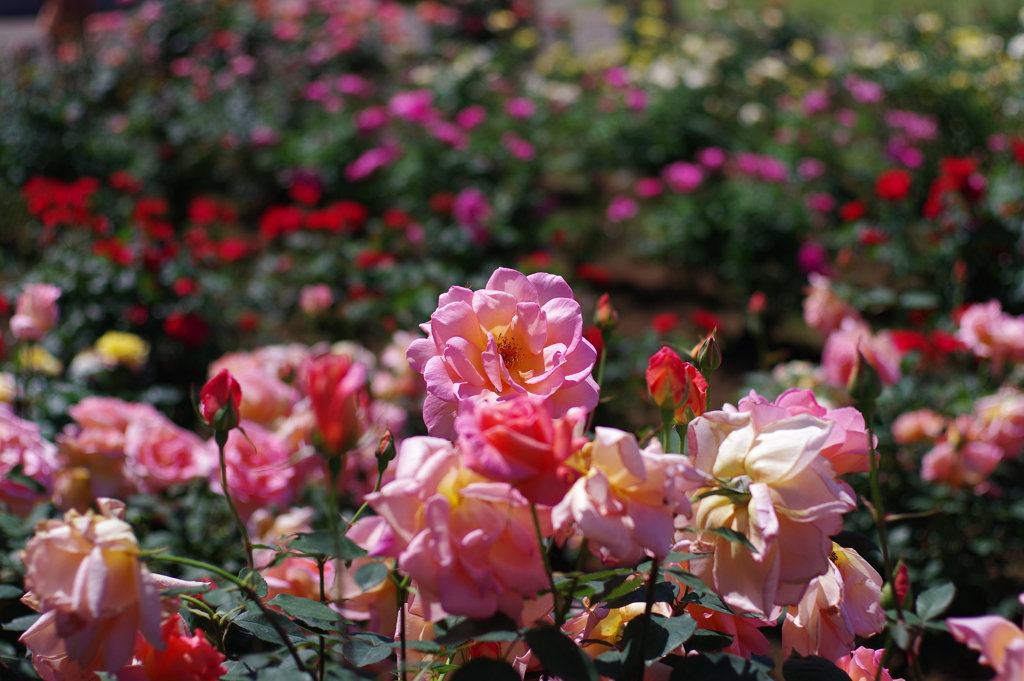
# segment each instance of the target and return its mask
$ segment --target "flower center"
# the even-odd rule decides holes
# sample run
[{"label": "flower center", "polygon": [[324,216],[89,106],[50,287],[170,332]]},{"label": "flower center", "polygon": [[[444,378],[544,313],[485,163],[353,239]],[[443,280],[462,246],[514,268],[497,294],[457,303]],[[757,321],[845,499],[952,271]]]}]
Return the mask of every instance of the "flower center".
[{"label": "flower center", "polygon": [[506,368],[511,369],[515,368],[523,357],[522,348],[520,344],[506,334],[499,334],[496,338],[497,349],[505,364]]}]

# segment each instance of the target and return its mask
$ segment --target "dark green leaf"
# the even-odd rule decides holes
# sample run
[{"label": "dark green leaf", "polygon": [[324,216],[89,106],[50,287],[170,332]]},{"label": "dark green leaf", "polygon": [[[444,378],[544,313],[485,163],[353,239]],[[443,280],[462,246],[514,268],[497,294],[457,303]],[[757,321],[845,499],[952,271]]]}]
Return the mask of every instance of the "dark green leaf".
[{"label": "dark green leaf", "polygon": [[306,641],[306,637],[291,620],[279,613],[271,611],[266,616],[255,603],[250,602],[246,605],[246,609],[231,620],[231,624],[235,625],[247,631],[261,640],[273,644],[282,645],[282,640],[272,623],[268,619],[268,615],[273,618],[273,623],[277,624],[289,638],[302,642]]},{"label": "dark green leaf", "polygon": [[517,637],[517,627],[515,622],[504,613],[497,613],[493,616],[483,620],[475,620],[463,617],[449,617],[435,624],[435,639],[439,644],[450,647],[459,645],[471,639],[477,639],[486,634],[494,632],[505,632],[513,634],[513,637]]},{"label": "dark green leaf", "polygon": [[803,658],[789,658],[783,664],[783,674],[785,681],[851,681],[848,674],[836,666],[834,662],[818,656],[810,656]]},{"label": "dark green leaf", "polygon": [[447,678],[451,681],[520,681],[520,674],[506,662],[485,658],[477,658],[460,668]]},{"label": "dark green leaf", "polygon": [[269,594],[269,589],[263,576],[257,571],[250,570],[250,568],[243,568],[239,574],[239,578],[250,586],[259,598],[264,598]]},{"label": "dark green leaf", "polygon": [[160,591],[161,596],[167,598],[182,595],[191,595],[204,593],[210,589],[210,585],[205,583],[200,586],[188,586],[178,587],[162,590]]},{"label": "dark green leaf", "polygon": [[[627,594],[621,597],[612,600],[607,602],[608,608],[620,608],[633,603],[642,602],[646,602],[647,594],[647,585],[643,584]],[[663,581],[656,584],[654,590],[654,596],[655,602],[673,603],[678,596],[679,588],[675,583]]]},{"label": "dark green leaf", "polygon": [[[687,603],[693,603],[720,612],[728,614],[735,614],[730,606],[723,601],[718,595],[705,586],[705,590],[701,591],[695,590],[691,591],[682,598],[680,602]],[[689,576],[703,584],[697,577],[691,574],[687,573]]]},{"label": "dark green leaf", "polygon": [[367,552],[357,545],[350,539],[341,535],[334,536],[328,531],[321,530],[306,534],[299,535],[288,544],[289,549],[307,554],[333,557],[345,560],[349,560],[365,556]]},{"label": "dark green leaf", "polygon": [[903,623],[898,623],[890,629],[894,641],[901,649],[906,650],[910,648],[910,637],[909,632]]},{"label": "dark green leaf", "polygon": [[309,681],[310,676],[296,669],[266,668],[260,670],[257,676],[257,681]]},{"label": "dark green leaf", "polygon": [[[657,661],[689,639],[696,627],[696,623],[691,616],[685,613],[677,617],[668,618],[656,614],[652,615],[649,623],[644,657],[647,664]],[[643,616],[632,619],[627,625],[623,633],[623,641],[628,644],[634,644],[639,646],[643,628]]]},{"label": "dark green leaf", "polygon": [[525,637],[530,648],[544,666],[547,672],[551,675],[560,677],[564,681],[598,681],[597,672],[592,661],[576,644],[557,628],[549,626],[532,628],[526,632]]},{"label": "dark green leaf", "polygon": [[354,579],[357,585],[365,591],[367,591],[381,582],[388,577],[388,567],[383,563],[374,561],[361,566],[355,571]]},{"label": "dark green leaf", "polygon": [[325,604],[310,599],[284,594],[279,594],[267,603],[279,608],[290,616],[311,628],[318,630],[330,631],[337,629],[337,624],[341,619],[340,615]]},{"label": "dark green leaf", "polygon": [[757,553],[756,549],[746,536],[730,528],[723,528],[725,527],[712,530],[709,531],[731,542],[739,543],[752,552]]},{"label": "dark green leaf", "polygon": [[386,637],[370,633],[362,633],[354,635],[342,644],[342,653],[347,660],[357,667],[365,667],[388,658],[393,653],[392,640]]},{"label": "dark green leaf", "polygon": [[21,597],[23,593],[21,589],[12,585],[0,585],[0,599],[16,599]]},{"label": "dark green leaf", "polygon": [[7,631],[14,631],[18,632],[25,631],[31,627],[41,616],[41,614],[31,614],[16,618],[4,624],[3,629]]},{"label": "dark green leaf", "polygon": [[765,666],[755,661],[724,653],[705,653],[700,655],[668,658],[674,668],[669,681],[772,681]]},{"label": "dark green leaf", "polygon": [[663,560],[663,564],[687,562],[691,560],[696,560],[709,557],[713,554],[684,553],[672,552]]},{"label": "dark green leaf", "polygon": [[674,567],[666,567],[665,571],[672,574],[673,576],[698,593],[705,594],[713,593],[712,589],[699,578],[688,571]]},{"label": "dark green leaf", "polygon": [[947,583],[928,590],[918,595],[915,608],[918,615],[922,620],[934,619],[943,614],[952,602],[956,594],[956,587],[951,583]]},{"label": "dark green leaf", "polygon": [[686,651],[708,652],[721,650],[726,647],[732,644],[734,637],[731,635],[710,630],[702,629],[697,628],[686,642]]}]

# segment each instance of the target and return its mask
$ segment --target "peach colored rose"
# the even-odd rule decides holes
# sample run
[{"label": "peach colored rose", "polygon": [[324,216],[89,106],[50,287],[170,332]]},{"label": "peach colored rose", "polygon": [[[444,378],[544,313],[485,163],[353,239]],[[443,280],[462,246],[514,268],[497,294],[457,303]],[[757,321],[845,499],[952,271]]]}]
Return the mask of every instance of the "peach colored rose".
[{"label": "peach colored rose", "polygon": [[[277,564],[265,569],[261,573],[268,585],[268,599],[280,594],[285,594],[320,601],[320,575],[316,559],[290,555]],[[325,588],[330,588],[334,581],[335,566],[333,561],[324,564],[324,578]]]},{"label": "peach colored rose", "polygon": [[824,336],[827,336],[839,329],[844,319],[849,318],[856,320],[860,319],[859,313],[835,293],[828,278],[812,272],[809,276],[810,285],[804,289],[806,297],[803,302],[803,314],[805,322]]},{"label": "peach colored rose", "polygon": [[[335,607],[345,617],[353,621],[366,621],[368,630],[385,635],[395,634],[398,615],[397,597],[397,588],[392,580],[386,576],[383,580],[365,590],[356,583],[355,578],[356,571],[362,567],[378,561],[366,557],[353,560],[351,566],[339,572],[336,589],[331,592],[338,601]],[[389,571],[394,568],[394,559],[385,559],[383,563]]]},{"label": "peach colored rose", "polygon": [[[879,669],[884,651],[860,647],[851,653],[836,660],[836,665],[850,676],[851,681],[905,681],[902,679],[893,679],[887,669],[883,668]],[[1019,676],[1011,678],[1019,679]]]},{"label": "peach colored rose", "polygon": [[741,399],[738,404],[738,411],[748,411],[751,404],[769,404],[785,409],[790,415],[809,414],[823,421],[834,424],[828,441],[822,450],[821,454],[835,466],[837,475],[853,472],[869,472],[871,463],[868,458],[869,446],[865,421],[862,414],[856,408],[846,407],[835,409],[827,409],[819,404],[813,392],[809,390],[790,389],[783,392],[772,404],[752,391],[749,397]]},{"label": "peach colored rose", "polygon": [[[980,617],[948,618],[946,622],[953,637],[970,648],[981,653],[979,662],[994,669],[997,674],[992,681],[1018,681],[1024,677],[1024,634],[1019,627],[1002,617],[989,615]],[[1024,603],[1024,596],[1017,599]]]},{"label": "peach colored rose", "polygon": [[172,485],[184,483],[196,478],[205,477],[218,465],[205,442],[196,435],[177,426],[162,416],[136,420],[129,424],[124,436],[124,446],[127,474],[139,490],[146,493],[156,493]]},{"label": "peach colored rose", "polygon": [[[693,504],[693,524],[699,531],[676,548],[712,556],[691,561],[691,570],[714,587],[727,603],[739,610],[767,617],[776,606],[797,605],[811,579],[829,570],[830,536],[842,529],[842,514],[856,508],[856,498],[850,486],[834,479],[835,469],[821,453],[829,443],[834,425],[806,413],[792,416],[784,408],[754,403],[746,413],[709,412],[690,423],[687,440],[696,468],[716,479],[703,492],[724,492],[703,497]],[[747,536],[755,551],[704,530],[727,528]]]},{"label": "peach colored rose", "polygon": [[922,409],[905,413],[896,418],[892,426],[892,432],[894,441],[899,444],[909,444],[917,442],[924,442],[935,441],[945,429],[948,422],[947,418],[929,409]]},{"label": "peach colored rose", "polygon": [[[0,502],[12,513],[23,516],[27,516],[35,505],[48,499],[53,488],[55,473],[58,467],[55,446],[41,437],[38,425],[17,417],[6,405],[0,404]],[[22,475],[33,480],[41,489],[17,481],[7,476],[18,466]]]},{"label": "peach colored rose", "polygon": [[19,639],[32,651],[35,665],[44,677],[56,679],[94,671],[115,672],[131,660],[136,631],[154,645],[161,645],[160,628],[162,610],[160,589],[178,586],[200,586],[199,582],[189,582],[151,574],[139,560],[139,546],[131,527],[123,521],[124,503],[111,499],[98,499],[99,513],[70,511],[60,520],[43,520],[21,554],[25,569],[26,594],[21,600],[43,614]]},{"label": "peach colored rose", "polygon": [[408,352],[409,364],[426,379],[428,393],[424,405],[424,417],[430,435],[455,438],[454,423],[458,402],[477,395],[495,395],[501,398],[528,393],[552,399],[554,417],[562,417],[571,407],[595,408],[599,389],[590,374],[596,359],[595,348],[582,337],[582,312],[570,288],[561,277],[541,273],[525,276],[515,270],[500,268],[494,272],[484,288],[475,291],[456,286],[440,296],[438,308],[422,327],[430,337],[413,341]]},{"label": "peach colored rose", "polygon": [[866,323],[849,319],[842,321],[841,328],[829,335],[822,353],[822,365],[828,382],[837,387],[846,387],[856,364],[858,351],[863,354],[866,360],[878,371],[881,381],[888,386],[898,382],[901,376],[900,365],[900,355],[886,330],[873,335]]},{"label": "peach colored rose", "polygon": [[[395,479],[367,498],[374,510],[388,522],[390,533],[378,532],[372,554],[397,556],[400,570],[412,578],[422,600],[425,618],[433,622],[447,615],[463,615],[474,618],[487,618],[499,611],[519,620],[525,598],[533,598],[547,583],[528,502],[506,483],[490,482],[461,465],[461,454],[450,444],[436,438],[413,437],[404,441],[398,457]],[[550,535],[550,522],[542,517],[542,531]]]},{"label": "peach colored rose", "polygon": [[[255,510],[272,505],[283,506],[290,501],[296,484],[294,468],[291,464],[289,450],[285,443],[257,423],[242,420],[239,428],[231,431],[224,449],[228,484],[233,499],[243,519],[247,519]],[[219,466],[210,471],[210,487],[215,493],[222,494]],[[213,440],[206,443],[212,455],[219,458]]]},{"label": "peach colored rose", "polygon": [[315,316],[329,309],[334,301],[333,294],[329,286],[322,284],[305,286],[300,292],[299,303],[300,308],[306,315]]},{"label": "peach colored rose", "polygon": [[815,655],[834,660],[847,655],[855,646],[855,636],[869,637],[883,630],[885,623],[885,613],[880,601],[882,580],[878,573],[856,551],[834,544],[829,570],[812,581],[799,604],[788,608],[782,630],[784,658],[794,649],[801,656]]},{"label": "peach colored rose", "polygon": [[[266,509],[260,509],[254,512],[247,523],[247,527],[252,543],[279,547],[284,550],[296,534],[313,532],[310,523],[314,513],[313,509],[308,507],[290,509],[287,513],[276,514]],[[272,562],[277,552],[270,549],[254,549],[254,556],[257,566],[265,566]]]},{"label": "peach colored rose", "polygon": [[579,475],[578,471],[566,465],[566,460],[586,443],[586,438],[574,437],[573,430],[577,422],[585,418],[585,414],[572,411],[562,419],[553,419],[549,402],[543,398],[531,395],[517,395],[505,401],[495,402],[479,398],[463,401],[455,424],[464,466],[491,480],[510,483],[532,502],[551,506],[559,502]]},{"label": "peach colored rose", "polygon": [[990,359],[993,373],[1000,373],[1006,361],[1019,361],[1024,359],[1024,318],[1012,316],[1002,312],[1000,301],[992,300],[987,303],[971,304],[960,317],[960,327],[955,335],[958,340],[978,357]]},{"label": "peach colored rose", "polygon": [[977,439],[978,428],[971,415],[961,415],[950,424],[944,434],[922,460],[922,479],[935,482],[942,482],[955,487],[969,486],[976,487],[984,483],[1003,458],[1003,450],[991,442]]},{"label": "peach colored rose", "polygon": [[978,439],[993,443],[1003,451],[1004,458],[1009,459],[1018,457],[1024,444],[1024,396],[1019,389],[1007,386],[1002,388],[995,394],[977,400],[974,405],[974,412],[976,416],[975,425],[978,430]]},{"label": "peach colored rose", "polygon": [[116,398],[98,397],[87,397],[67,410],[69,414],[82,428],[112,429],[124,433],[131,421],[143,418],[160,416],[160,412],[150,405],[139,403],[130,403]]},{"label": "peach colored rose", "polygon": [[56,302],[61,295],[61,289],[51,284],[40,283],[27,285],[17,300],[16,314],[10,320],[11,331],[15,338],[22,340],[40,340],[55,326],[59,318],[59,312]]},{"label": "peach colored rose", "polygon": [[673,518],[678,515],[689,515],[690,507],[687,493],[700,485],[688,458],[679,454],[665,454],[656,439],[642,451],[633,435],[613,428],[598,427],[589,454],[590,460],[586,475],[576,481],[563,500],[552,509],[552,522],[560,536],[566,537],[574,530],[589,541],[590,545],[606,562],[633,563],[642,559],[646,551],[663,559],[671,549],[674,533]]}]

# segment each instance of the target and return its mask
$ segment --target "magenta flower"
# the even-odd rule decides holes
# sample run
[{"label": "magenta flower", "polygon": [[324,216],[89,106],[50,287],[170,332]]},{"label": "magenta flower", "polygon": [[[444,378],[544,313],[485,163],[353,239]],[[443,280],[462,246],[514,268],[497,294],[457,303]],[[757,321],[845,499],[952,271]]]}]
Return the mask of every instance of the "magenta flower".
[{"label": "magenta flower", "polygon": [[589,411],[597,405],[599,387],[590,375],[597,355],[594,347],[582,337],[582,313],[569,285],[559,276],[543,273],[526,276],[515,270],[498,268],[483,289],[474,291],[455,285],[439,297],[439,307],[422,327],[430,337],[412,342],[407,354],[410,366],[424,375],[428,393],[424,403],[424,419],[432,436],[455,438],[454,420],[459,404],[464,400],[481,395],[502,399],[527,393],[550,398],[555,419],[562,416],[572,407],[581,407]]},{"label": "magenta flower", "polygon": [[700,166],[685,162],[680,161],[669,165],[663,169],[663,179],[672,191],[678,193],[690,193],[697,189],[703,181],[704,177],[704,173]]},{"label": "magenta flower", "polygon": [[479,105],[473,105],[458,112],[455,117],[455,123],[467,131],[471,131],[483,123],[487,118],[487,113],[485,108]]},{"label": "magenta flower", "polygon": [[396,159],[398,155],[397,151],[386,147],[377,147],[366,151],[362,154],[352,163],[347,166],[344,172],[345,178],[349,181],[357,181],[367,177],[377,170],[386,166]]},{"label": "magenta flower", "polygon": [[510,100],[505,104],[505,112],[510,116],[521,119],[526,119],[532,117],[536,111],[536,105],[533,100],[523,97],[518,97]]},{"label": "magenta flower", "polygon": [[460,192],[455,199],[452,206],[453,215],[456,221],[469,232],[475,243],[481,243],[487,240],[488,234],[487,227],[493,215],[493,211],[485,195],[480,191],[474,188],[467,188]]},{"label": "magenta flower", "polygon": [[724,165],[727,159],[727,155],[725,151],[718,147],[709,147],[698,151],[696,158],[700,164],[710,171],[718,170]]},{"label": "magenta flower", "polygon": [[436,117],[436,113],[433,108],[433,93],[425,89],[397,92],[388,103],[388,111],[393,115],[408,121],[418,123],[425,123]]},{"label": "magenta flower", "polygon": [[639,207],[635,200],[627,196],[620,195],[612,198],[606,213],[608,220],[612,222],[620,222],[638,215]]}]

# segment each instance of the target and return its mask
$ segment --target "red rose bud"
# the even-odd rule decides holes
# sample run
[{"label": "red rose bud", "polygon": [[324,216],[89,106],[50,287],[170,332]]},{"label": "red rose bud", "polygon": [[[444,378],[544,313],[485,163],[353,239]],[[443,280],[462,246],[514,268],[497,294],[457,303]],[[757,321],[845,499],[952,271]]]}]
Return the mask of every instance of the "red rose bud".
[{"label": "red rose bud", "polygon": [[902,606],[906,605],[911,595],[911,587],[908,569],[902,559],[898,563],[893,580],[893,590],[896,598],[896,602]]},{"label": "red rose bud", "polygon": [[227,431],[237,427],[239,420],[239,413],[242,394],[240,385],[227,369],[223,369],[205,384],[201,390],[199,410],[201,416],[206,423],[218,431]]},{"label": "red rose bud", "polygon": [[309,364],[306,377],[307,391],[311,399],[325,455],[339,455],[354,447],[362,434],[362,425],[360,417],[360,406],[366,386],[367,375],[365,367],[344,355],[324,354]]},{"label": "red rose bud", "polygon": [[608,293],[604,293],[599,299],[595,316],[595,323],[601,330],[610,330],[615,328],[618,323],[618,317],[617,313],[611,305]]},{"label": "red rose bud", "polygon": [[675,351],[668,347],[663,347],[650,359],[646,374],[648,389],[654,403],[662,409],[675,411],[675,420],[681,423],[687,421],[685,413],[687,406],[691,409],[694,415],[702,415],[706,409],[707,382],[697,368],[691,364],[683,361]]}]

